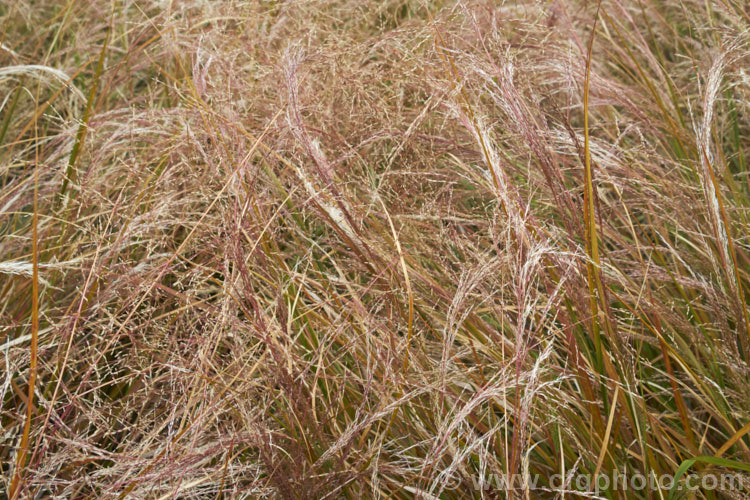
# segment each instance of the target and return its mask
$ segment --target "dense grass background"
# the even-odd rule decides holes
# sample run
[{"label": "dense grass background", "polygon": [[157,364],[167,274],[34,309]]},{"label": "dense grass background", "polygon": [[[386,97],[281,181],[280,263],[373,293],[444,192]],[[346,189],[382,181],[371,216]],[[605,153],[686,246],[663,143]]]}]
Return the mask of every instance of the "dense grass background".
[{"label": "dense grass background", "polygon": [[[750,178],[750,12],[743,0],[465,1],[293,1],[1,0],[0,7],[0,424],[1,495],[17,498],[591,498],[595,493],[549,483],[551,474],[675,474],[685,461],[700,456],[687,472],[702,475],[750,471]],[[520,474],[517,487],[477,490],[472,485],[494,474]],[[675,491],[677,498],[747,498],[745,491]],[[667,498],[669,491],[598,491],[602,498]]]}]

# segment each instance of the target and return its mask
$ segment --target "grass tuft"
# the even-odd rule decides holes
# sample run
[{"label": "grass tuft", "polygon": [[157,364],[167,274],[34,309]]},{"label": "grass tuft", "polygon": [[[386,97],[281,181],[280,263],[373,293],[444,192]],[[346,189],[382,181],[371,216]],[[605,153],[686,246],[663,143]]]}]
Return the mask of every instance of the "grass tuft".
[{"label": "grass tuft", "polygon": [[[750,19],[745,3],[684,1],[424,2],[412,0],[141,2],[35,0],[0,4],[0,378],[0,497],[15,498],[746,498],[750,489],[750,239],[750,192],[748,187]],[[627,489],[575,481],[614,472],[627,478],[671,475],[677,482]],[[699,481],[717,474],[733,474],[734,486]]]}]

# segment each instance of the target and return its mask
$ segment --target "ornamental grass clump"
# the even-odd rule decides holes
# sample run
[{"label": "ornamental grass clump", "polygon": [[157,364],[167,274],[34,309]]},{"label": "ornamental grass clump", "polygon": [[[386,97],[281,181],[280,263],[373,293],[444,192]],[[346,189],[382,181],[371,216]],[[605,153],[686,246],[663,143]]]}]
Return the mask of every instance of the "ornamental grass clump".
[{"label": "ornamental grass clump", "polygon": [[[258,2],[241,0],[165,2],[28,0],[0,2],[0,129],[0,496],[11,498],[744,498],[750,493],[750,120],[750,14],[742,1],[679,1],[420,2],[415,0]],[[672,477],[640,488],[597,483],[590,478]],[[738,480],[731,485],[701,480],[723,474]]]}]

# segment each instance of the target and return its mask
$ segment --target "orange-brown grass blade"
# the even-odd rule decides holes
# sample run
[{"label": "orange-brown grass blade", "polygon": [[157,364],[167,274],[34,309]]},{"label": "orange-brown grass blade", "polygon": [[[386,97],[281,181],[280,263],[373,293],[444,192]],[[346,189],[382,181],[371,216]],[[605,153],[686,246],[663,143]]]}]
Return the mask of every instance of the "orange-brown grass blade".
[{"label": "orange-brown grass blade", "polygon": [[28,395],[26,405],[26,418],[19,448],[17,454],[13,478],[9,487],[9,497],[14,500],[20,496],[23,486],[23,479],[28,451],[32,420],[34,416],[34,400],[37,376],[38,348],[39,320],[39,273],[38,250],[38,187],[39,183],[38,168],[38,149],[35,148],[36,155],[34,163],[34,191],[32,229],[32,258],[33,266],[32,270],[31,317],[31,334],[30,359],[28,385]]}]

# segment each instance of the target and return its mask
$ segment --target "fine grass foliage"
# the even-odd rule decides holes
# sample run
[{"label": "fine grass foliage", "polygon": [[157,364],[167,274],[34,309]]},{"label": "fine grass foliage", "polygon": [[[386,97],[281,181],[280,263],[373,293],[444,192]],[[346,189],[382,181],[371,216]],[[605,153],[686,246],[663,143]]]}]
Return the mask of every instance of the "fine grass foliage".
[{"label": "fine grass foliage", "polygon": [[[5,0],[0,9],[0,498],[525,498],[746,498],[750,491],[750,72],[750,12],[741,0],[463,1],[291,1]],[[615,473],[631,476],[738,474],[745,489],[658,487],[654,489],[581,488],[573,478]],[[501,475],[517,477],[511,485],[492,481]]]}]

